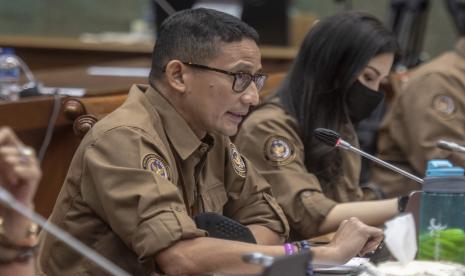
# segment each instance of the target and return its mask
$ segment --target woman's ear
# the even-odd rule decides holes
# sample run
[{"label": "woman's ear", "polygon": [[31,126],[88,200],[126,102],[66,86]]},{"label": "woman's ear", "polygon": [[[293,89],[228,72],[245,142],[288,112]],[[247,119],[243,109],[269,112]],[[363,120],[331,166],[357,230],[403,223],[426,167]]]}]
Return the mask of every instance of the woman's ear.
[{"label": "woman's ear", "polygon": [[172,60],[167,63],[167,64],[165,68],[165,72],[164,72],[166,80],[169,86],[173,89],[183,94],[186,90],[185,77],[185,70],[186,68],[182,62],[178,60]]}]

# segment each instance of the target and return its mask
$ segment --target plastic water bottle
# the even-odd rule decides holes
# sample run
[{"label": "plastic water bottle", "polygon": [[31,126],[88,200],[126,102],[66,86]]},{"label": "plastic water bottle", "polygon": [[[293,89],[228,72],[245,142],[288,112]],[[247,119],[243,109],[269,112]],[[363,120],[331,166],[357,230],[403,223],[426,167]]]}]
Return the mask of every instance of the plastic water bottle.
[{"label": "plastic water bottle", "polygon": [[454,167],[448,160],[429,160],[425,180],[423,187],[420,216],[419,243],[419,250],[418,259],[450,261],[465,264],[465,182],[464,169],[460,167]]},{"label": "plastic water bottle", "polygon": [[11,48],[2,48],[0,51],[0,100],[9,100],[13,101],[19,99],[19,92],[21,91],[20,80],[21,68],[21,64],[18,59],[18,57],[14,54],[14,50]]}]

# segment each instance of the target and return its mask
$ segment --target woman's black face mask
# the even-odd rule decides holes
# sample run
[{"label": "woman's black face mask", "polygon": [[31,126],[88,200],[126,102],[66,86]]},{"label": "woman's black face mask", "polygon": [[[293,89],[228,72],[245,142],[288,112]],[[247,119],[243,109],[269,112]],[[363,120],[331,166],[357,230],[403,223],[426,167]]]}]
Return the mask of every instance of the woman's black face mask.
[{"label": "woman's black face mask", "polygon": [[349,88],[347,95],[346,100],[349,116],[353,124],[357,124],[364,119],[368,118],[370,115],[384,98],[384,93],[373,90],[364,85],[358,80]]}]

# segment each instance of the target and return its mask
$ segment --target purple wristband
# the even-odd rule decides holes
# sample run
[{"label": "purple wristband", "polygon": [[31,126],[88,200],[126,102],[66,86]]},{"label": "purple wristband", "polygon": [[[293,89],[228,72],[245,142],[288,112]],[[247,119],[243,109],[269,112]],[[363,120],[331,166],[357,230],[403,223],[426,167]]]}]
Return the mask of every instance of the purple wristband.
[{"label": "purple wristband", "polygon": [[291,255],[295,253],[293,245],[290,243],[286,243],[284,244],[285,254],[287,255]]}]

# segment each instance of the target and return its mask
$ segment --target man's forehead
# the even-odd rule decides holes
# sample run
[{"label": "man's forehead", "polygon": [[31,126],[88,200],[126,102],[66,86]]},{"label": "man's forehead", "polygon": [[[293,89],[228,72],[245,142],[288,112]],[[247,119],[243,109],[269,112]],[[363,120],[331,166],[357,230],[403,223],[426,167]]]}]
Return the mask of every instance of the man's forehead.
[{"label": "man's forehead", "polygon": [[244,39],[240,41],[226,42],[220,42],[219,45],[220,52],[228,52],[235,53],[233,52],[241,53],[254,52],[258,52],[260,51],[258,46],[255,41],[254,41],[250,39]]},{"label": "man's forehead", "polygon": [[257,69],[261,68],[261,55],[260,50],[257,44],[252,40],[243,40],[238,42],[222,43],[219,48],[219,52],[216,58],[219,61],[226,63],[231,66],[243,67],[245,69],[249,68],[252,69]]}]

